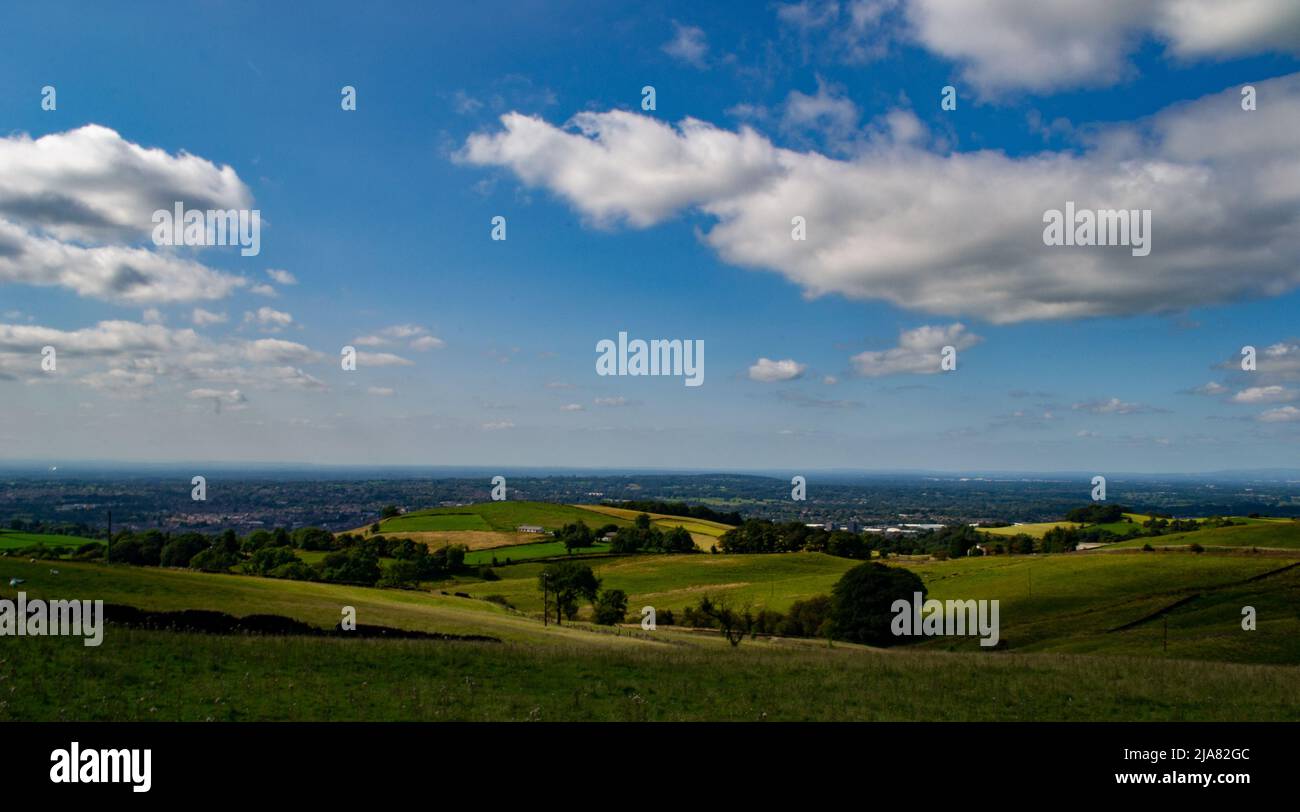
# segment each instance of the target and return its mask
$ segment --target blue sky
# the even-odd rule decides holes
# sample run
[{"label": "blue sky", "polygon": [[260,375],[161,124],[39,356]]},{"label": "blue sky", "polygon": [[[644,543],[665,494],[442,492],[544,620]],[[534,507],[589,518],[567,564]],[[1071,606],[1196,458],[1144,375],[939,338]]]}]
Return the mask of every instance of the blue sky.
[{"label": "blue sky", "polygon": [[[43,166],[0,180],[0,218],[22,239],[153,252],[147,213],[229,167],[264,223],[259,256],[224,247],[173,252],[219,276],[189,287],[181,269],[120,295],[53,264],[0,263],[0,456],[7,459],[206,460],[381,464],[1188,471],[1292,464],[1300,424],[1297,301],[1300,189],[1289,174],[1300,148],[1279,143],[1300,108],[1300,23],[1287,4],[1259,0],[1207,10],[1196,0],[1150,0],[1144,15],[1072,2],[1036,16],[1007,1],[971,22],[957,3],[880,1],[806,4],[570,3],[389,4],[361,13],[341,5],[312,12],[237,3],[139,5],[131,13],[59,3],[5,11],[0,36],[0,167]],[[1145,264],[1112,249],[1044,247],[1040,214],[1066,198],[1153,209],[1153,252]],[[594,344],[622,330],[634,337],[704,340],[706,385],[691,389],[674,377],[598,377]],[[116,223],[111,236],[30,214],[36,200],[92,208]],[[959,346],[958,370],[940,373],[933,340],[903,335],[927,327]],[[789,253],[788,216],[809,213],[809,253]],[[1219,368],[1247,344],[1264,357],[1255,373]],[[348,373],[337,362],[344,344],[375,355]],[[140,181],[140,161],[158,176],[124,204],[115,191]],[[1243,84],[1261,87],[1257,111],[1234,107]],[[39,347],[61,347],[57,372],[41,372]],[[507,240],[489,239],[493,216],[507,217]],[[342,86],[357,88],[357,110],[340,110]],[[740,161],[741,133],[750,133],[757,157]],[[642,86],[656,87],[656,110],[641,110]],[[57,89],[57,110],[42,110],[42,87]],[[939,108],[946,85],[957,89],[957,110]],[[93,139],[70,137],[89,124],[109,129]],[[763,357],[792,377],[762,374]],[[589,115],[586,135],[567,123]],[[164,153],[144,160],[128,146]]]}]

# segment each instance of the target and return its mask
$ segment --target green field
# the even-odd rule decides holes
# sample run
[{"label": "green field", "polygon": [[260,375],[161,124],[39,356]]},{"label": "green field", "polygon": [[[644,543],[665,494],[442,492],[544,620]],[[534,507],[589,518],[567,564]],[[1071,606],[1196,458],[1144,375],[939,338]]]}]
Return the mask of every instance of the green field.
[{"label": "green field", "polygon": [[871,651],[848,647],[673,646],[603,647],[572,643],[549,646],[427,641],[222,637],[128,630],[113,633],[94,654],[72,638],[0,639],[0,685],[6,686],[0,720],[156,720],[647,721],[696,720],[773,721],[996,720],[1129,721],[1300,721],[1297,668],[1186,661],[1037,654],[956,654],[910,650]]},{"label": "green field", "polygon": [[87,543],[102,543],[102,541],[75,536],[38,534],[6,530],[0,530],[0,550],[23,548],[39,544],[52,548],[61,547],[78,547]]},{"label": "green field", "polygon": [[594,528],[604,524],[631,525],[630,521],[621,517],[609,516],[575,506],[527,501],[499,501],[452,507],[446,507],[417,511],[381,521],[381,533],[388,535],[406,532],[479,531],[514,532],[519,525],[539,525],[548,530],[557,530],[566,524],[581,521]]},{"label": "green field", "polygon": [[1082,527],[1084,525],[1074,522],[1059,521],[1055,522],[1047,522],[1018,524],[1004,527],[986,528],[980,528],[980,532],[995,536],[1013,536],[1024,534],[1036,539],[1041,539],[1048,531],[1057,527],[1074,528]]},{"label": "green field", "polygon": [[1140,548],[1147,543],[1154,548],[1184,546],[1198,543],[1207,548],[1247,548],[1300,550],[1300,521],[1288,519],[1234,519],[1234,521],[1245,521],[1246,524],[1128,540],[1110,545],[1105,549]]},{"label": "green field", "polygon": [[[32,597],[101,599],[151,609],[209,608],[237,615],[277,613],[329,628],[352,605],[360,623],[434,632],[493,635],[503,643],[227,637],[109,628],[102,647],[87,650],[76,639],[0,638],[0,719],[873,719],[1300,720],[1300,571],[1293,551],[1249,552],[1262,537],[1292,539],[1297,523],[1260,522],[1190,533],[1211,552],[1115,550],[1062,554],[890,562],[916,571],[935,600],[997,599],[1004,649],[982,650],[974,638],[939,638],[885,650],[814,640],[752,638],[734,650],[715,633],[677,628],[596,627],[584,622],[542,625],[537,562],[499,568],[500,581],[460,578],[414,590],[392,590],[80,562],[29,562],[24,558],[0,558],[0,595],[11,599],[10,576]],[[764,555],[653,555],[592,558],[591,564],[605,587],[628,591],[631,617],[644,605],[677,611],[707,595],[726,598],[733,606],[787,610],[793,601],[828,592],[854,561],[813,553]],[[1257,610],[1258,629],[1241,630],[1242,606]]]},{"label": "green field", "polygon": [[[476,566],[492,565],[493,559],[503,566],[508,558],[512,563],[542,558],[564,557],[570,554],[561,541],[546,541],[471,551],[465,555],[465,564]],[[574,549],[571,555],[575,556],[609,553],[610,545],[605,543],[598,543],[590,547]]]}]

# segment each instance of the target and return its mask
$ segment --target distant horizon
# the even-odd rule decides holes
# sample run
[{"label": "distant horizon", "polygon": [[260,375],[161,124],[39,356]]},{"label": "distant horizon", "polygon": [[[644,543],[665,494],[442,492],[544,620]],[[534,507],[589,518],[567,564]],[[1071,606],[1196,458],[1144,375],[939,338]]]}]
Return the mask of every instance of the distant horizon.
[{"label": "distant horizon", "polygon": [[721,468],[530,465],[504,464],[420,464],[320,463],[264,461],[68,460],[0,460],[0,473],[51,473],[64,470],[93,472],[216,471],[227,473],[279,471],[287,473],[328,472],[405,472],[409,475],[439,473],[451,478],[485,475],[548,476],[618,476],[623,475],[678,476],[752,476],[772,478],[789,477],[797,474],[844,477],[951,477],[974,478],[1010,477],[1029,478],[1090,478],[1098,474],[1111,478],[1240,478],[1300,477],[1300,467],[1226,468],[1196,471],[1145,471],[962,469],[907,468]]}]

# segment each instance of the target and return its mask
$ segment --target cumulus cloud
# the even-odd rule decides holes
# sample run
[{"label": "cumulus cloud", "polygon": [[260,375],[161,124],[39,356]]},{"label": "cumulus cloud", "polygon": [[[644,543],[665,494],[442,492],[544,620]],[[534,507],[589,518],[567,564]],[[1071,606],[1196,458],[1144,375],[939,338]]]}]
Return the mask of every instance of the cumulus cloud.
[{"label": "cumulus cloud", "polygon": [[438,337],[425,335],[413,340],[409,343],[410,348],[419,351],[425,351],[433,349],[440,349],[445,347],[445,342]]},{"label": "cumulus cloud", "polygon": [[379,367],[392,366],[408,366],[414,364],[410,360],[392,353],[374,353],[358,351],[356,358],[359,366],[375,366]]},{"label": "cumulus cloud", "polygon": [[698,68],[706,67],[706,57],[708,49],[707,39],[704,31],[700,27],[685,25],[673,20],[674,32],[674,37],[662,46],[662,50],[673,58]]},{"label": "cumulus cloud", "polygon": [[281,285],[288,286],[297,285],[297,278],[290,272],[285,269],[266,269],[267,275],[275,282]]},{"label": "cumulus cloud", "polygon": [[1275,423],[1278,422],[1293,422],[1300,421],[1300,408],[1288,405],[1269,410],[1259,415],[1256,419],[1261,422]]},{"label": "cumulus cloud", "polygon": [[963,324],[955,323],[945,326],[924,326],[914,329],[900,332],[898,347],[880,351],[865,351],[852,357],[851,362],[857,374],[867,377],[879,377],[897,374],[933,374],[941,371],[942,348],[950,345],[959,352],[974,346],[983,339],[969,332]]},{"label": "cumulus cloud", "polygon": [[801,377],[806,369],[806,365],[797,362],[792,359],[776,360],[760,357],[748,370],[748,377],[752,380],[762,382],[774,382],[791,380]]},{"label": "cumulus cloud", "polygon": [[1130,0],[1121,3],[1045,2],[1038,0],[910,0],[905,9],[912,37],[929,50],[962,65],[962,80],[990,96],[1014,90],[1048,92],[1068,87],[1113,85],[1135,72],[1129,58],[1148,37],[1164,41],[1167,52],[1176,58],[1216,58],[1266,52],[1300,53],[1300,5],[1290,0]]},{"label": "cumulus cloud", "polygon": [[293,315],[263,305],[255,312],[245,312],[245,322],[255,323],[264,330],[270,332],[276,332],[293,323]]},{"label": "cumulus cloud", "polygon": [[[738,266],[777,271],[812,295],[841,294],[949,316],[972,315],[994,322],[1164,312],[1286,292],[1300,283],[1300,210],[1300,73],[1256,84],[1271,103],[1243,115],[1236,86],[1132,124],[1100,125],[1088,149],[1013,157],[994,151],[936,154],[912,142],[889,141],[848,160],[782,149],[746,125],[732,132],[691,118],[676,125],[624,111],[580,113],[564,128],[514,112],[501,117],[502,130],[470,135],[458,157],[469,164],[506,167],[526,184],[548,188],[596,226],[648,227],[684,212],[699,211],[716,221],[701,237],[724,260]],[[1080,208],[1152,209],[1151,255],[1135,258],[1127,248],[1056,247],[1043,245],[1043,213],[1070,201]],[[791,240],[793,216],[807,218],[807,240]]]},{"label": "cumulus cloud", "polygon": [[192,313],[191,317],[194,324],[200,327],[224,323],[228,321],[228,317],[226,313],[220,313],[208,311],[202,308],[195,308]]},{"label": "cumulus cloud", "polygon": [[1082,411],[1097,415],[1124,415],[1154,413],[1161,413],[1165,411],[1140,403],[1126,402],[1118,398],[1113,397],[1108,399],[1077,403],[1073,404],[1072,409],[1076,411]]},{"label": "cumulus cloud", "polygon": [[445,341],[428,333],[428,329],[422,326],[410,324],[402,324],[388,327],[381,330],[377,333],[359,336],[351,342],[356,346],[378,347],[409,340],[408,346],[418,351],[426,351],[445,347]]},{"label": "cumulus cloud", "polygon": [[177,201],[193,209],[250,209],[253,195],[233,169],[184,152],[175,155],[131,143],[109,128],[89,125],[35,139],[21,133],[0,139],[0,282],[67,288],[83,296],[130,303],[163,303],[222,298],[246,282],[240,277],[218,271],[170,252],[162,253],[138,246],[153,231],[152,212],[171,208]]},{"label": "cumulus cloud", "polygon": [[320,360],[322,355],[302,344],[279,339],[267,338],[244,343],[242,353],[245,358],[256,363],[271,364],[300,363]]},{"label": "cumulus cloud", "polygon": [[1238,403],[1251,404],[1285,402],[1295,399],[1297,393],[1279,385],[1269,385],[1267,386],[1257,386],[1249,387],[1233,395],[1231,401]]}]

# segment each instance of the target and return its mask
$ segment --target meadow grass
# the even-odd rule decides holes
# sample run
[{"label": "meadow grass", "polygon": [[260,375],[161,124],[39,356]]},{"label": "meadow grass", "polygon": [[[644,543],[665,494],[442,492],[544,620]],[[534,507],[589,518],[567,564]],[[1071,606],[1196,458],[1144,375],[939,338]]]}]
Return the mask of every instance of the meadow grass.
[{"label": "meadow grass", "polygon": [[41,534],[22,532],[10,530],[0,530],[0,550],[24,548],[35,545],[42,544],[49,548],[64,547],[78,547],[87,543],[104,543],[100,540],[66,535]]},{"label": "meadow grass", "polygon": [[669,646],[615,649],[566,644],[549,646],[429,641],[211,636],[120,629],[93,650],[74,638],[0,638],[0,720],[125,720],[656,721],[983,721],[1266,721],[1300,721],[1300,668],[1053,654],[954,654],[905,648],[880,651],[847,647],[794,649]]}]

